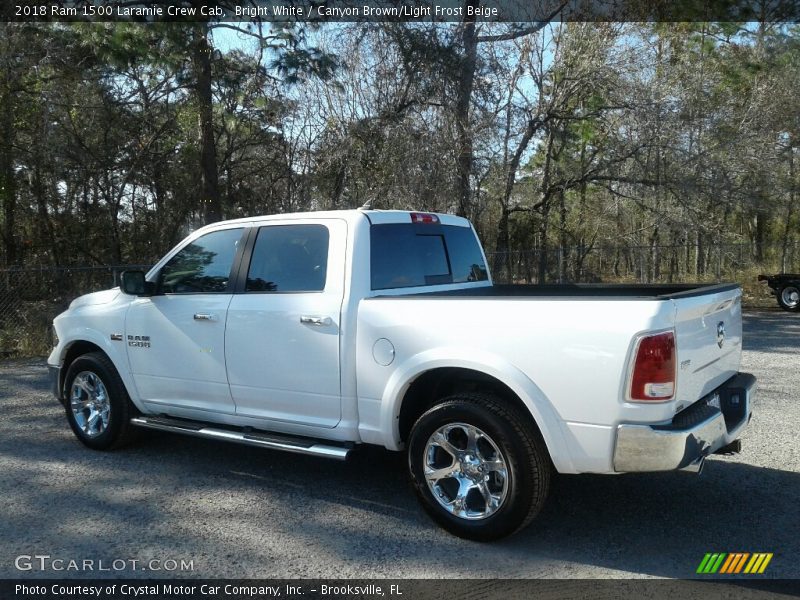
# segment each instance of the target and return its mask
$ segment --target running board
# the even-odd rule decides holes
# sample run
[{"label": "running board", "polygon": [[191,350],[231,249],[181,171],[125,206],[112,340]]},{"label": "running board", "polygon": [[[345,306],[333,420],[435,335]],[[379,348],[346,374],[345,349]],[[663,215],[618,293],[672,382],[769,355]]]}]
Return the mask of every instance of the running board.
[{"label": "running board", "polygon": [[131,419],[131,424],[142,427],[157,430],[177,433],[210,439],[222,440],[241,444],[301,454],[317,456],[341,460],[345,460],[352,448],[325,443],[314,439],[288,436],[251,430],[233,430],[216,428],[200,422],[162,417],[139,416]]}]

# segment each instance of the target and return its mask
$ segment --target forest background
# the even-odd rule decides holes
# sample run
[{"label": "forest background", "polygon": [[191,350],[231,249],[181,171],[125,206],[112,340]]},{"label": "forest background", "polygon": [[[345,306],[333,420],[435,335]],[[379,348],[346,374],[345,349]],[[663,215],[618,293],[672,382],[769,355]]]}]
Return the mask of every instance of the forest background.
[{"label": "forest background", "polygon": [[285,212],[355,208],[370,202],[373,208],[450,212],[471,218],[484,245],[495,280],[533,283],[739,281],[753,299],[758,272],[800,272],[800,211],[797,202],[800,131],[800,26],[772,23],[461,23],[330,23],[317,25],[253,23],[0,23],[0,354],[41,354],[49,345],[47,323],[76,294],[109,286],[123,265],[150,265],[197,226],[223,219]]}]

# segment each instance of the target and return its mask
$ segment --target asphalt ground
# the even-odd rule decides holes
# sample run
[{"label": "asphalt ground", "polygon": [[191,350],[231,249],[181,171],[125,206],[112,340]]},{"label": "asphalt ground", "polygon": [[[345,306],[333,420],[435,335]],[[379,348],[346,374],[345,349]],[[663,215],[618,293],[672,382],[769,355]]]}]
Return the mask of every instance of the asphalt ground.
[{"label": "asphalt ground", "polygon": [[[754,418],[744,435],[741,455],[710,457],[702,474],[672,473],[615,476],[558,476],[545,510],[531,526],[514,537],[488,545],[457,539],[435,526],[419,508],[406,480],[405,456],[375,448],[362,448],[344,463],[168,434],[153,434],[131,447],[111,453],[89,451],[72,436],[60,406],[49,394],[44,360],[0,362],[0,577],[86,577],[377,578],[592,578],[691,577],[706,552],[774,552],[764,577],[800,579],[800,315],[776,310],[745,314],[743,370],[755,373],[759,382]],[[94,571],[69,571],[69,561],[93,560]],[[45,571],[37,561],[18,561],[17,556],[49,555]],[[173,561],[191,561],[191,569],[170,571]],[[123,569],[98,572],[100,560],[106,568],[126,560]]]}]

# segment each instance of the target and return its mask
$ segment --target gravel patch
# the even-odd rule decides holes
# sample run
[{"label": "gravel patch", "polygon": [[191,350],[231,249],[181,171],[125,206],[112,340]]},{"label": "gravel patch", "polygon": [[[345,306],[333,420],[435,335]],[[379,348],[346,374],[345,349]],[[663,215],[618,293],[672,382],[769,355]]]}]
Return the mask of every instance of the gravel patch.
[{"label": "gravel patch", "polygon": [[[419,508],[407,483],[404,455],[363,447],[346,464],[175,435],[153,434],[131,448],[109,453],[87,451],[71,434],[60,406],[49,394],[44,360],[0,362],[0,532],[0,577],[170,576],[260,578],[423,577],[598,578],[691,577],[705,552],[775,552],[766,577],[799,578],[800,468],[800,315],[775,310],[746,313],[743,368],[760,379],[753,421],[743,436],[743,453],[732,457],[712,456],[700,476],[678,473],[613,476],[559,476],[545,510],[529,528],[514,537],[488,545],[456,539],[434,525]],[[14,565],[16,556],[38,554],[68,560],[138,561],[120,571],[85,573],[71,571],[19,572]],[[155,573],[139,569],[153,559],[193,561],[192,571]]]}]

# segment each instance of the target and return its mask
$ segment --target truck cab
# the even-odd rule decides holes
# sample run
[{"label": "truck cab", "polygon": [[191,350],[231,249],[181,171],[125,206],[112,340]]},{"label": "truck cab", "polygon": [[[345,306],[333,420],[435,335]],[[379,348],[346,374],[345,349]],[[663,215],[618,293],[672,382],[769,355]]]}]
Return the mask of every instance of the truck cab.
[{"label": "truck cab", "polygon": [[709,454],[733,449],[751,414],[755,379],[738,371],[741,352],[741,291],[736,285],[616,286],[494,286],[478,237],[468,220],[451,215],[402,211],[353,210],[266,216],[220,222],[197,230],[165,255],[149,272],[124,272],[121,287],[80,297],[53,322],[58,341],[48,360],[54,395],[63,403],[71,430],[90,449],[109,450],[131,441],[141,427],[343,460],[362,443],[408,452],[411,481],[424,508],[443,527],[466,538],[490,540],[515,532],[535,517],[544,502],[552,473],[609,473],[669,470],[699,471]]}]

